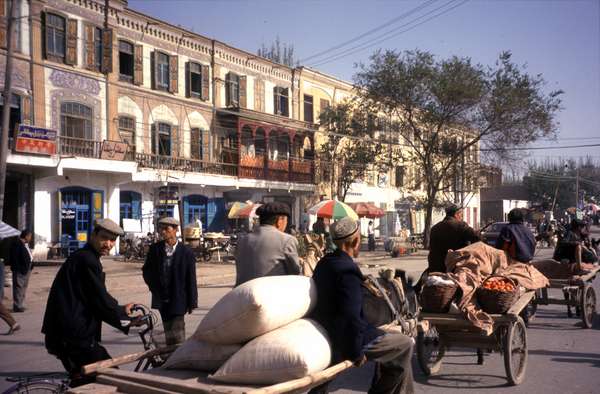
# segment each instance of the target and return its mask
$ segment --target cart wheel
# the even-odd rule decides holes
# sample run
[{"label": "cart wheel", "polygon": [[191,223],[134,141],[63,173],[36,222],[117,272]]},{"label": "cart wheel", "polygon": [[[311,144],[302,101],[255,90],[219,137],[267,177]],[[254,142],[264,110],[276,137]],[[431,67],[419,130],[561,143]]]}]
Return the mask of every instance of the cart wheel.
[{"label": "cart wheel", "polygon": [[505,368],[508,380],[511,385],[519,385],[524,379],[528,354],[527,347],[527,343],[526,328],[523,320],[519,317],[516,322],[510,324],[506,332],[506,336],[503,344],[504,360]]},{"label": "cart wheel", "polygon": [[441,343],[438,331],[435,327],[431,326],[427,332],[419,332],[417,336],[417,357],[418,363],[423,373],[427,376],[433,375],[439,372],[445,352],[445,348]]},{"label": "cart wheel", "polygon": [[581,313],[584,328],[591,328],[596,310],[596,297],[594,288],[589,285],[590,284],[585,284],[582,294],[581,304],[582,314]]}]

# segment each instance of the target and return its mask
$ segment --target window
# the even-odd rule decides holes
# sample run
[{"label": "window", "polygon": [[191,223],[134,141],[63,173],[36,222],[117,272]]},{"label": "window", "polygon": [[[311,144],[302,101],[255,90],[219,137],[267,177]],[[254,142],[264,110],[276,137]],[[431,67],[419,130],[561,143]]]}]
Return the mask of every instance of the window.
[{"label": "window", "polygon": [[157,154],[163,156],[171,156],[171,125],[164,123],[158,123],[153,125],[152,126],[152,153]]},{"label": "window", "polygon": [[284,116],[289,116],[288,93],[288,89],[281,87],[274,87],[274,114]]},{"label": "window", "polygon": [[191,131],[191,158],[197,160],[203,160],[203,134],[201,128],[192,128]]},{"label": "window", "polygon": [[119,131],[121,138],[121,140],[129,145],[129,152],[136,152],[135,128],[136,130],[135,118],[128,116],[119,116]]},{"label": "window", "polygon": [[94,30],[94,54],[95,66],[97,70],[101,70],[102,62],[102,29],[101,29],[97,27]]},{"label": "window", "polygon": [[156,57],[156,84],[157,89],[162,90],[169,90],[170,73],[169,70],[169,56],[165,54],[159,52]]},{"label": "window", "polygon": [[130,43],[125,41],[119,40],[119,76],[121,80],[129,82],[133,82],[134,74],[134,46]]},{"label": "window", "polygon": [[239,89],[239,85],[240,77],[236,74],[230,72],[226,76],[226,105],[229,106],[235,106],[233,107],[239,106],[240,93]]},{"label": "window", "polygon": [[189,76],[188,80],[189,86],[189,96],[196,98],[202,98],[202,70],[201,65],[196,63],[190,62],[189,65]]},{"label": "window", "polygon": [[404,180],[405,168],[402,166],[398,166],[395,170],[395,186],[398,187],[403,187],[404,185]]},{"label": "window", "polygon": [[307,122],[311,122],[311,124],[314,120],[313,111],[313,97],[309,95],[304,95],[304,121]]},{"label": "window", "polygon": [[45,27],[46,39],[46,55],[57,58],[61,60],[65,58],[65,18],[48,12],[46,15]]},{"label": "window", "polygon": [[[23,99],[19,95],[12,93],[11,98],[9,118],[9,138],[11,139],[16,138],[16,131],[15,127],[17,124],[22,122],[23,118],[22,110],[23,106]],[[0,114],[2,113],[4,106],[4,99],[0,94]]]},{"label": "window", "polygon": [[61,136],[82,139],[86,139],[90,140],[93,139],[92,126],[92,109],[89,107],[82,104],[71,102],[66,102],[61,104]]},{"label": "window", "polygon": [[123,219],[141,219],[141,194],[137,192],[129,191],[120,191],[120,211],[121,227]]}]

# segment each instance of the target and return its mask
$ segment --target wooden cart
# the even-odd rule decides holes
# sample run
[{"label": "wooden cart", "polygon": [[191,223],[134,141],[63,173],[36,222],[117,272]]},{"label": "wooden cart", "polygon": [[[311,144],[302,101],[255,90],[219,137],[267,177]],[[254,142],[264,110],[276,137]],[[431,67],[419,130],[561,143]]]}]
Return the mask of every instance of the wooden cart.
[{"label": "wooden cart", "polygon": [[209,380],[206,373],[188,370],[179,370],[153,369],[143,372],[137,372],[111,368],[116,366],[143,361],[158,354],[173,352],[174,348],[163,348],[127,355],[85,366],[83,372],[87,374],[97,374],[96,382],[68,390],[68,393],[76,394],[91,393],[99,394],[118,393],[146,393],[151,394],[176,393],[247,394],[269,394],[301,392],[322,384],[333,379],[339,374],[353,366],[352,361],[346,361],[333,365],[322,371],[300,378],[277,384],[262,387],[254,386],[236,386],[229,384],[222,384]]},{"label": "wooden cart", "polygon": [[535,295],[533,291],[523,293],[506,314],[498,315],[490,315],[494,321],[494,326],[491,334],[487,335],[477,328],[461,314],[451,314],[421,313],[420,317],[421,323],[417,338],[417,358],[419,366],[426,376],[430,376],[440,371],[443,358],[447,349],[454,347],[461,347],[474,348],[479,351],[489,349],[503,352],[506,374],[510,385],[518,385],[524,380],[528,353],[527,346],[526,326],[523,320],[519,315]]},{"label": "wooden cart", "polygon": [[[592,284],[597,275],[600,271],[600,267],[595,267],[592,271],[587,274],[579,276],[575,276],[568,279],[549,279],[550,283],[549,287],[537,290],[534,298],[531,304],[530,318],[534,316],[538,305],[547,305],[551,304],[566,305],[568,317],[573,317],[571,307],[575,307],[575,314],[581,317],[584,328],[592,328],[594,314],[596,313],[596,294]],[[553,298],[549,297],[547,288],[562,289],[564,299]]]}]

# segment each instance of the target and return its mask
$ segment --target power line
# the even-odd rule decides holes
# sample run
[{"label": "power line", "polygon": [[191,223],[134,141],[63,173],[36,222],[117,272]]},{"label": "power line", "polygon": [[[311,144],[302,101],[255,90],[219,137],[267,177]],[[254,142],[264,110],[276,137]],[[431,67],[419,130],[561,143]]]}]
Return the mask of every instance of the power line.
[{"label": "power line", "polygon": [[535,147],[525,147],[503,148],[482,148],[478,151],[522,151],[535,150],[558,149],[562,149],[583,148],[596,147],[600,146],[600,143],[596,144],[581,145],[559,146]]},{"label": "power line", "polygon": [[303,63],[307,61],[321,56],[325,54],[329,54],[333,51],[341,48],[349,44],[356,43],[356,41],[361,39],[384,28],[393,24],[427,7],[439,0],[430,0],[396,17],[361,34],[346,41],[310,56],[304,58],[298,61],[301,63]]},{"label": "power line", "polygon": [[470,0],[464,0],[416,24],[398,32],[398,29],[408,26],[422,18],[442,8],[458,0],[450,0],[450,1],[441,6],[418,17],[409,22],[372,39],[362,44],[357,45],[339,54],[330,56],[330,57],[311,65],[313,67],[317,67],[356,53],[373,47],[373,46],[390,39],[396,37],[417,27],[454,9]]}]

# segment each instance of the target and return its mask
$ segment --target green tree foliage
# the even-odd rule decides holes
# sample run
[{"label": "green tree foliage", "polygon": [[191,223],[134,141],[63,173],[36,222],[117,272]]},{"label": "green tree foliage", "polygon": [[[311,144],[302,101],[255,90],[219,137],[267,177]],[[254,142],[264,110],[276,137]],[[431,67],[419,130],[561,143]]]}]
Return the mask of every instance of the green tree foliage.
[{"label": "green tree foliage", "polygon": [[[358,93],[362,106],[368,107],[370,112],[383,114],[394,121],[394,130],[401,141],[410,148],[403,151],[403,160],[413,163],[420,171],[425,197],[423,201],[425,212],[425,240],[427,244],[434,206],[439,203],[440,192],[448,188],[448,183],[455,183],[449,188],[457,192],[456,186],[468,184],[466,177],[460,174],[473,174],[472,170],[464,168],[463,163],[469,163],[466,156],[479,147],[490,149],[490,153],[505,160],[515,158],[507,148],[526,145],[540,138],[555,135],[557,127],[556,116],[561,104],[561,91],[544,92],[545,82],[540,75],[529,75],[524,68],[513,63],[509,52],[502,53],[493,67],[486,67],[472,63],[470,58],[457,56],[439,60],[429,53],[417,50],[402,52],[388,51],[373,54],[368,65],[362,65],[355,77]],[[461,179],[457,182],[447,182],[457,176],[457,168]],[[470,162],[476,163],[480,160],[476,158]]]},{"label": "green tree foliage", "polygon": [[330,183],[333,196],[344,202],[348,191],[354,182],[364,180],[366,175],[372,170],[386,170],[386,164],[381,159],[383,148],[381,142],[376,139],[377,127],[373,117],[362,107],[357,107],[352,101],[329,107],[320,114],[320,122],[322,130],[326,132],[326,141],[318,148],[321,172]]},{"label": "green tree foliage", "polygon": [[285,65],[290,67],[294,67],[298,65],[298,61],[295,57],[294,48],[293,44],[282,44],[279,37],[278,35],[274,41],[269,47],[263,42],[257,52],[257,55],[263,57],[272,61],[276,63]]}]

